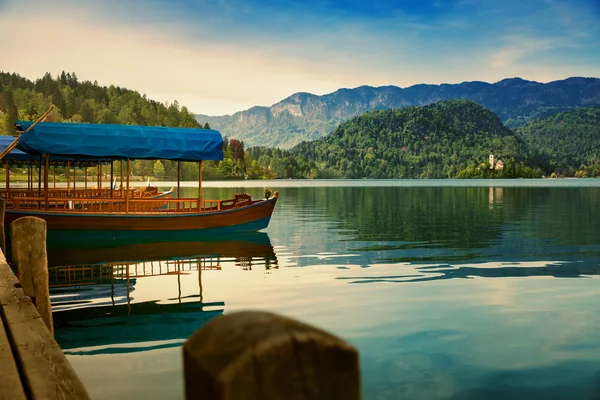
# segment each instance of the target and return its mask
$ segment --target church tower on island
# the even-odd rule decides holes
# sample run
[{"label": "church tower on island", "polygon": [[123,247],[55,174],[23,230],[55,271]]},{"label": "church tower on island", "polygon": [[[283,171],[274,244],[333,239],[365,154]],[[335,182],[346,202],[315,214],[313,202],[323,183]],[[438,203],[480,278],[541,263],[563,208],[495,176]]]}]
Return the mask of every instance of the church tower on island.
[{"label": "church tower on island", "polygon": [[491,150],[490,153],[489,157],[489,161],[490,169],[494,169],[495,162],[494,157],[493,150]]}]

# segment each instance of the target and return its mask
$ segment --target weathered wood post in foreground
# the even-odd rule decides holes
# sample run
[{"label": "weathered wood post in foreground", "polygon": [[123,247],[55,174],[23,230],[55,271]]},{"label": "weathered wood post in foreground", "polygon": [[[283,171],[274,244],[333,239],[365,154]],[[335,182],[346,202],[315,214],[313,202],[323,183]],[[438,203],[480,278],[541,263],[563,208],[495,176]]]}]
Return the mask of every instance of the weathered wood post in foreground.
[{"label": "weathered wood post in foreground", "polygon": [[211,320],[191,336],[183,347],[183,352],[186,399],[235,400],[240,399],[333,400],[337,399],[352,400],[360,399],[360,386],[359,357],[357,350],[346,342],[322,330],[289,318],[266,312],[247,311],[228,314]]},{"label": "weathered wood post in foreground", "polygon": [[25,295],[31,298],[48,329],[53,335],[53,326],[52,313],[49,292],[49,278],[46,247],[46,222],[41,218],[27,216],[19,218],[11,223],[11,235],[12,263],[18,272],[18,278],[21,283]]}]

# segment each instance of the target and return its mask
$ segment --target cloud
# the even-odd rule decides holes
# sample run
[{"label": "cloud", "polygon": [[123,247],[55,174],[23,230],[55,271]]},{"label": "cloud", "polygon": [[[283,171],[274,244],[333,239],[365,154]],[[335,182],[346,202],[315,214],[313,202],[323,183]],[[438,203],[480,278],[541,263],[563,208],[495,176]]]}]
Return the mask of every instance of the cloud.
[{"label": "cloud", "polygon": [[[544,81],[564,78],[573,75],[600,75],[597,58],[600,53],[600,24],[588,5],[579,7],[560,1],[536,0],[524,3],[508,0],[500,5],[486,0],[438,1],[434,4],[417,1],[369,4],[355,0],[308,0],[306,4],[288,0],[267,2],[230,0],[190,0],[174,2],[159,0],[136,1],[131,0],[95,2],[22,0],[9,2],[0,0],[0,53],[15,55],[1,58],[0,69],[17,72],[29,78],[41,77],[45,72],[75,71],[81,79],[98,80],[100,84],[126,86],[161,101],[177,100],[195,112],[209,114],[231,113],[256,105],[270,105],[298,91],[323,94],[345,87],[390,85],[408,86],[419,83],[453,83],[468,80],[498,81],[508,76]],[[24,11],[34,9],[36,13],[28,13],[26,24],[22,20]]]},{"label": "cloud", "polygon": [[554,47],[554,42],[549,39],[544,39],[532,38],[524,36],[511,36],[503,38],[503,42],[507,43],[504,47],[494,52],[489,62],[489,66],[493,68],[505,68],[513,65],[524,58],[532,56],[537,52],[545,51]]},{"label": "cloud", "polygon": [[[77,72],[80,79],[97,80],[100,84],[125,86],[142,92],[161,101],[177,99],[181,104],[187,104],[193,111],[201,113],[215,113],[227,105],[231,111],[285,97],[308,86],[321,91],[332,91],[344,84],[332,73],[330,78],[316,73],[322,69],[298,59],[272,58],[268,53],[249,47],[239,47],[207,40],[190,43],[178,40],[177,36],[164,29],[142,29],[116,25],[107,30],[89,23],[79,14],[74,17],[63,16],[51,18],[32,16],[27,23],[37,30],[21,30],[18,41],[0,41],[0,53],[15,55],[2,61],[1,69],[18,72],[24,76],[32,78],[41,76],[47,71],[57,73],[63,70]],[[20,20],[0,19],[0,35],[20,30]],[[51,32],[49,41],[40,43],[40,32]],[[336,68],[335,64],[328,64],[329,69]]]}]

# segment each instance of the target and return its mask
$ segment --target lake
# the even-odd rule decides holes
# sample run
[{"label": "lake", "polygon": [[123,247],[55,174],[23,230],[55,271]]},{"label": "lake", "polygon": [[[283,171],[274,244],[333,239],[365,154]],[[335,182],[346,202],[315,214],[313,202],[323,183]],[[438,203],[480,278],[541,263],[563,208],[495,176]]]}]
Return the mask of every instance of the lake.
[{"label": "lake", "polygon": [[[264,185],[279,191],[279,199],[268,230],[255,234],[176,243],[93,244],[81,238],[48,241],[56,338],[94,399],[154,399],[183,397],[181,344],[203,323],[221,314],[246,309],[261,309],[281,313],[331,331],[356,346],[360,352],[364,399],[555,399],[587,399],[600,397],[600,301],[600,179],[566,180],[461,181],[457,180],[205,182],[204,198],[230,198],[234,192],[246,192],[262,198]],[[197,190],[188,183],[182,189],[183,196],[196,196]]]}]

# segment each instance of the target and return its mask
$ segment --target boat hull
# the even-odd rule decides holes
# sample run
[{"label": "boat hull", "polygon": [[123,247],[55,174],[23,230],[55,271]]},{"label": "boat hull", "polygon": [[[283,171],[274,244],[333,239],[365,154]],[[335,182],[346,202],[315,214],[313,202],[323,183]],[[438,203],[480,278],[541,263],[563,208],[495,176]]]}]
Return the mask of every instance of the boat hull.
[{"label": "boat hull", "polygon": [[276,255],[267,233],[263,232],[257,232],[221,235],[167,235],[155,240],[139,240],[134,233],[126,240],[115,240],[105,233],[100,232],[64,231],[52,231],[47,243],[48,267],[74,265],[87,265],[128,262],[146,262],[185,259],[201,257],[212,257],[239,258],[243,257],[262,258],[272,260],[276,259]]},{"label": "boat hull", "polygon": [[100,214],[77,212],[6,210],[5,215],[5,226],[9,226],[16,219],[26,216],[33,216],[46,220],[48,232],[60,233],[58,231],[96,231],[105,236],[117,237],[126,237],[132,234],[163,235],[167,233],[173,233],[186,235],[195,233],[210,234],[224,234],[256,231],[267,228],[277,199],[261,201],[248,206],[221,211],[197,213],[186,213],[128,214],[122,213]]}]

